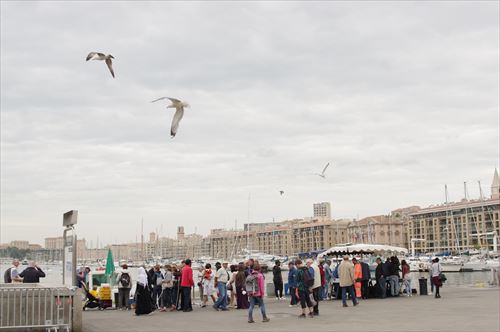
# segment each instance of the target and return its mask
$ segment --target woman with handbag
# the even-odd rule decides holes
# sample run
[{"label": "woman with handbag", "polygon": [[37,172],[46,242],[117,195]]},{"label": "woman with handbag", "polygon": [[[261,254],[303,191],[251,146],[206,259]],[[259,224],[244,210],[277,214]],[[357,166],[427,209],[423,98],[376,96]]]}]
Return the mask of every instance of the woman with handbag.
[{"label": "woman with handbag", "polygon": [[432,282],[436,291],[435,294],[435,298],[441,298],[439,289],[442,285],[442,281],[440,275],[442,272],[442,268],[439,262],[439,258],[434,258],[431,266],[431,270]]},{"label": "woman with handbag", "polygon": [[238,271],[235,277],[235,281],[234,285],[236,289],[236,295],[237,309],[248,309],[249,307],[249,303],[247,294],[245,288],[246,277],[245,272],[245,268],[244,264],[240,263],[238,266]]},{"label": "woman with handbag", "polygon": [[406,295],[406,296],[410,297],[412,295],[411,284],[411,278],[410,267],[405,260],[402,260],[401,264],[402,270],[402,275],[405,289]]}]

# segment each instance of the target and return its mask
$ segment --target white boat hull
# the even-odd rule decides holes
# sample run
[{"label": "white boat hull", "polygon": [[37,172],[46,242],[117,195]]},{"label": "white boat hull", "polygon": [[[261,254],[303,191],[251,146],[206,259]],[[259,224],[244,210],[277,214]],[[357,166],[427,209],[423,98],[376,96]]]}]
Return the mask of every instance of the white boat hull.
[{"label": "white boat hull", "polygon": [[446,264],[441,264],[442,270],[444,272],[460,272],[463,266],[463,264],[448,264],[444,263]]}]

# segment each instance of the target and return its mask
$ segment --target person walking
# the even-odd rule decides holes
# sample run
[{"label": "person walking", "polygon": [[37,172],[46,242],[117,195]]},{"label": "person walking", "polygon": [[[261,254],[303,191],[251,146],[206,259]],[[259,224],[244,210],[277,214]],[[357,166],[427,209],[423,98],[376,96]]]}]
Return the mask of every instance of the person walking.
[{"label": "person walking", "polygon": [[289,306],[292,307],[298,304],[297,296],[296,291],[297,293],[297,280],[296,282],[297,269],[294,264],[293,262],[289,262],[288,267],[289,265],[288,280],[288,284],[290,296],[290,302]]},{"label": "person walking", "polygon": [[358,305],[359,303],[355,296],[353,286],[355,281],[354,276],[354,266],[349,260],[349,256],[345,255],[341,264],[340,263],[339,272],[340,282],[339,284],[341,288],[342,292],[342,301],[343,307],[348,307],[347,302],[346,296],[346,292],[348,292],[352,300],[354,306]]},{"label": "person walking", "polygon": [[381,259],[382,258],[377,258],[376,260],[377,266],[375,272],[375,277],[380,298],[385,298],[386,296],[386,288],[387,290],[386,283],[386,279],[384,273],[384,264]]},{"label": "person walking", "polygon": [[213,306],[214,309],[218,311],[218,310],[227,311],[227,283],[229,279],[229,274],[227,271],[228,262],[223,262],[222,266],[216,272],[215,276],[214,285],[218,290],[219,296]]},{"label": "person walking", "polygon": [[45,274],[40,267],[38,267],[35,261],[30,261],[29,266],[19,274],[19,277],[22,278],[22,282],[25,283],[38,283],[40,282],[40,278],[42,278],[46,276]]},{"label": "person walking", "polygon": [[185,264],[181,272],[181,281],[182,297],[183,299],[181,308],[183,312],[188,312],[192,311],[191,294],[191,290],[194,285],[193,272],[191,266],[191,260],[186,258]]},{"label": "person walking", "polygon": [[361,288],[362,298],[364,299],[368,299],[369,295],[369,285],[371,277],[371,273],[369,265],[364,261],[360,261],[360,263],[362,271],[361,284]]},{"label": "person walking", "polygon": [[435,298],[441,298],[440,291],[440,287],[442,287],[442,281],[440,276],[442,272],[442,267],[440,263],[439,262],[439,258],[435,258],[431,266],[432,283],[433,283],[435,291]]},{"label": "person walking", "polygon": [[323,268],[325,277],[325,283],[323,289],[323,299],[328,300],[326,299],[331,299],[332,295],[330,291],[333,278],[333,272],[330,266],[331,265],[331,261],[330,260],[326,260],[323,264]]},{"label": "person walking", "polygon": [[128,310],[130,309],[129,302],[130,292],[132,284],[132,280],[129,272],[127,264],[123,264],[121,270],[118,274],[116,279],[118,286],[118,309],[123,310],[125,309]]},{"label": "person walking", "polygon": [[307,280],[314,278],[310,275],[308,267],[303,265],[303,263],[299,258],[294,262],[297,268],[296,277],[296,281],[298,297],[300,299],[301,311],[302,311],[298,318],[306,318],[306,305],[309,311],[309,317],[314,318],[313,306],[312,301],[311,303],[309,286],[307,284]]},{"label": "person walking", "polygon": [[401,262],[402,272],[402,276],[405,289],[406,296],[411,297],[412,295],[411,282],[411,278],[410,267],[405,260],[402,260]]},{"label": "person walking", "polygon": [[308,259],[307,262],[308,267],[309,265],[309,269],[313,268],[313,274],[314,282],[311,290],[315,304],[314,305],[313,311],[315,316],[319,316],[319,307],[321,283],[321,275],[320,270],[318,264],[311,259]]},{"label": "person walking", "polygon": [[143,266],[138,269],[137,283],[135,295],[136,299],[136,303],[135,314],[138,315],[150,314],[153,310],[151,301],[151,297],[150,290],[148,284],[148,276]]},{"label": "person walking", "polygon": [[249,307],[249,302],[247,294],[245,287],[246,286],[246,282],[245,265],[241,263],[238,266],[238,271],[235,277],[236,299],[237,305],[237,309],[248,309]]},{"label": "person walking", "polygon": [[283,296],[283,287],[282,270],[280,266],[281,264],[279,260],[276,260],[272,271],[273,273],[273,280],[275,295],[278,301],[284,299]]},{"label": "person walking", "polygon": [[258,262],[254,262],[253,270],[250,278],[253,278],[253,282],[257,284],[254,292],[249,294],[250,298],[250,305],[248,311],[248,323],[254,323],[253,316],[253,312],[254,306],[258,304],[262,315],[262,322],[268,322],[271,320],[267,316],[264,302],[263,298],[265,293],[264,284],[264,277],[261,271],[260,265]]},{"label": "person walking", "polygon": [[361,288],[362,290],[362,267],[359,261],[356,257],[352,257],[352,262],[354,266],[354,281],[355,294],[358,299],[362,297]]}]

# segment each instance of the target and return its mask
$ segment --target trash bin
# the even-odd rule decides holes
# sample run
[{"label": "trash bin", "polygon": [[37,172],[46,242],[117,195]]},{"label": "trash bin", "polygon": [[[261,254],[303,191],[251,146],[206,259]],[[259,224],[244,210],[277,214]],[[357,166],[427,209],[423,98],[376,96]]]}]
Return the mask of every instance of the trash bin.
[{"label": "trash bin", "polygon": [[419,294],[422,295],[428,295],[427,282],[427,278],[423,277],[419,278]]},{"label": "trash bin", "polygon": [[267,283],[266,288],[266,293],[268,297],[274,297],[275,295],[274,288],[274,284],[272,283]]}]

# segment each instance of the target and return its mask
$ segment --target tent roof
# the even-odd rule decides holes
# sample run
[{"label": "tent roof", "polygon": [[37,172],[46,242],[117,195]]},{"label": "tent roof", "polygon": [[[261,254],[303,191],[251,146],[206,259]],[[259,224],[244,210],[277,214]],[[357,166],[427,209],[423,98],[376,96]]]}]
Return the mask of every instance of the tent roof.
[{"label": "tent roof", "polygon": [[408,254],[408,249],[400,247],[390,246],[386,245],[370,244],[356,244],[354,245],[349,245],[339,246],[333,247],[319,254],[318,253],[318,258],[325,256],[330,256],[335,255],[337,256],[347,254],[373,254],[377,255],[392,254]]}]

